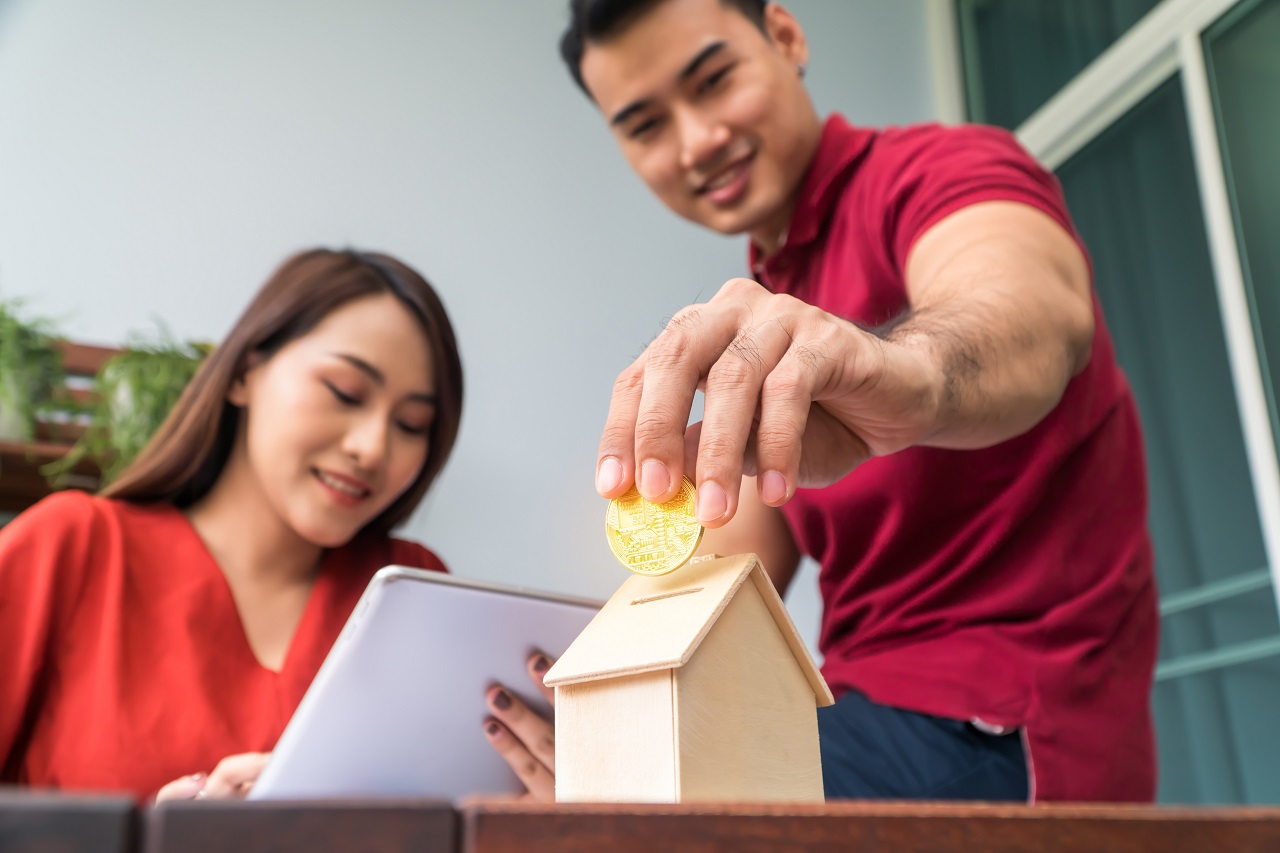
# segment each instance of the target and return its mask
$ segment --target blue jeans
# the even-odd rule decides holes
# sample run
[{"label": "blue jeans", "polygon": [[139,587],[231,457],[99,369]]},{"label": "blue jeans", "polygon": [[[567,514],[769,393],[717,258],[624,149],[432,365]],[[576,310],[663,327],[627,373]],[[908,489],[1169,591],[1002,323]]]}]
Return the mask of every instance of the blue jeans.
[{"label": "blue jeans", "polygon": [[873,703],[862,694],[852,690],[831,706],[817,710],[824,786],[827,799],[848,798],[934,799],[1027,801],[1029,782],[1021,736],[1017,731],[1006,735],[987,734],[965,721],[937,717]]}]

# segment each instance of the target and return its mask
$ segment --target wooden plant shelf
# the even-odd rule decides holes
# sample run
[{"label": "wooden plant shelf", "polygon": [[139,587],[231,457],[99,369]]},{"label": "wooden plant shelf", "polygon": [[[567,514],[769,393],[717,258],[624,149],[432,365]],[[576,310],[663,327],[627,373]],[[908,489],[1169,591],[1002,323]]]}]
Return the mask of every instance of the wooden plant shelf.
[{"label": "wooden plant shelf", "polygon": [[[0,439],[0,512],[18,513],[55,491],[39,469],[43,466],[63,458],[83,432],[83,427],[75,424],[37,423],[35,441],[21,442]],[[119,349],[62,341],[60,345],[71,396],[83,403],[92,395],[85,387],[106,360],[121,351]],[[84,460],[64,477],[63,487],[94,491],[100,486],[100,470],[91,460]]]}]

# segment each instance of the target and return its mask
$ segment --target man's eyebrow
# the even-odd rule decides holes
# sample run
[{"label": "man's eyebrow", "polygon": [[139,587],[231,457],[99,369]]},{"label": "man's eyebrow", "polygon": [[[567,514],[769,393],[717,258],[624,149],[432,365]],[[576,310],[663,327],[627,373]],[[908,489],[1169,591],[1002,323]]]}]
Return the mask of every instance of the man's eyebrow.
[{"label": "man's eyebrow", "polygon": [[[374,366],[360,357],[346,353],[335,352],[331,354],[355,367],[367,375],[379,386],[385,386],[386,379],[383,373]],[[413,393],[407,396],[413,401],[433,405],[438,404],[438,394]]]},{"label": "man's eyebrow", "polygon": [[[683,83],[696,73],[699,68],[708,60],[727,46],[727,42],[722,40],[713,42],[705,47],[687,63],[677,76],[678,81]],[[649,99],[640,99],[632,102],[614,114],[610,122],[611,126],[616,126],[624,122],[633,115],[649,106],[651,102]]]}]

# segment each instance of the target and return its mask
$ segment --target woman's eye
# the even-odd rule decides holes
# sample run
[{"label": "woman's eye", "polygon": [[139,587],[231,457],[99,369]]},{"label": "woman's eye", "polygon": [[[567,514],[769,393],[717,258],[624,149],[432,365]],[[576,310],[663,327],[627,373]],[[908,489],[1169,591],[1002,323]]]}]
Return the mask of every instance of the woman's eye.
[{"label": "woman's eye", "polygon": [[430,427],[416,424],[411,424],[400,422],[398,425],[402,431],[408,434],[416,436],[424,436],[429,433]]},{"label": "woman's eye", "polygon": [[360,402],[359,399],[342,391],[335,385],[327,381],[322,382],[330,391],[338,401],[345,405],[350,406],[356,405]]}]

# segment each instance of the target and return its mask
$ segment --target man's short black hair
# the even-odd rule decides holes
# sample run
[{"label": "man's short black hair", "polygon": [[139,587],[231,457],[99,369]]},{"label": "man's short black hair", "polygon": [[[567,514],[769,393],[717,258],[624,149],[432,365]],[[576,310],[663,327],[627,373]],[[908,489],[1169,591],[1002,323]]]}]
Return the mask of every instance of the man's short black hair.
[{"label": "man's short black hair", "polygon": [[[561,55],[575,81],[583,91],[590,95],[581,74],[581,62],[588,42],[604,40],[620,32],[662,0],[569,0],[570,21],[561,39],[560,46]],[[764,11],[768,0],[719,0],[724,5],[737,9],[764,32]]]}]

